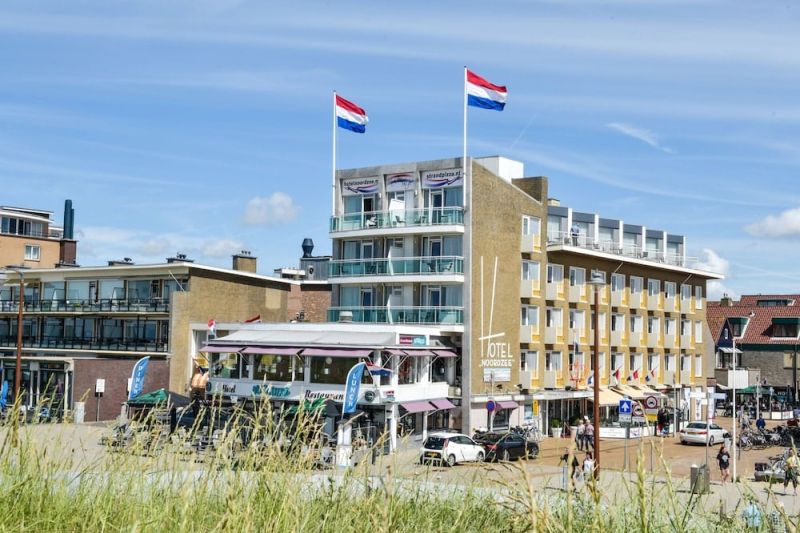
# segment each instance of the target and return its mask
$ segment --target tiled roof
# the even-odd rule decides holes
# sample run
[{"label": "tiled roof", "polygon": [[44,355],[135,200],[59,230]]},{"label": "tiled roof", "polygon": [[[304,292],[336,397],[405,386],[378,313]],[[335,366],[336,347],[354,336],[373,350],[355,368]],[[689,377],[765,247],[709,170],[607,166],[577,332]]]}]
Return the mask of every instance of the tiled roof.
[{"label": "tiled roof", "polygon": [[745,344],[771,344],[792,346],[800,341],[796,339],[773,339],[771,335],[773,318],[782,317],[800,317],[800,305],[786,306],[757,306],[757,300],[768,299],[789,299],[796,298],[800,304],[800,295],[757,295],[753,296],[743,296],[741,300],[729,306],[713,305],[708,305],[706,314],[708,325],[715,339],[719,339],[725,320],[732,317],[749,317],[750,313],[754,313],[753,317],[749,319],[744,335],[738,342]]},{"label": "tiled roof", "polygon": [[759,300],[794,300],[795,304],[800,304],[800,295],[796,294],[765,294],[767,295],[758,294],[756,295],[742,295],[738,303],[741,305],[750,305],[755,306]]}]

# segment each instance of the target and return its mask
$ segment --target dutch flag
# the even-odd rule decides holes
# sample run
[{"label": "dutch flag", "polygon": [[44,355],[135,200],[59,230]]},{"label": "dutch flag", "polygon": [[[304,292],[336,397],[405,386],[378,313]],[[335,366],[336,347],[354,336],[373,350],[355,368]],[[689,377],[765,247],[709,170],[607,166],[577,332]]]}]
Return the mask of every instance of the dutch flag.
[{"label": "dutch flag", "polygon": [[467,78],[466,89],[468,98],[467,105],[481,108],[502,111],[505,106],[507,98],[507,90],[505,86],[496,85],[488,81],[467,69]]},{"label": "dutch flag", "polygon": [[391,370],[377,365],[368,361],[365,364],[367,369],[372,376],[391,376]]},{"label": "dutch flag", "polygon": [[368,119],[366,112],[364,109],[337,95],[335,97],[335,109],[337,120],[337,125],[342,128],[358,133],[364,133]]}]

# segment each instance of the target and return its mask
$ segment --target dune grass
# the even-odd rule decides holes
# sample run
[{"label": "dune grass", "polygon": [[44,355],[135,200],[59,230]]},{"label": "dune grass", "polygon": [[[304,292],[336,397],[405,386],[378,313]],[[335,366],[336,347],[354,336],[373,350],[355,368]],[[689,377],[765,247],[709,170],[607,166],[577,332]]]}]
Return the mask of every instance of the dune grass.
[{"label": "dune grass", "polygon": [[[370,466],[369,461],[348,470],[318,468],[320,430],[312,414],[301,412],[296,421],[274,417],[267,407],[254,413],[238,412],[220,424],[214,445],[203,451],[194,446],[200,435],[211,435],[201,421],[188,430],[165,436],[159,429],[137,431],[120,446],[112,446],[89,461],[79,461],[66,442],[31,437],[34,431],[49,433],[48,427],[20,426],[11,422],[2,428],[3,443],[0,452],[0,531],[167,531],[171,532],[228,531],[393,532],[397,531],[556,532],[612,531],[631,532],[737,531],[745,528],[735,509],[726,514],[703,509],[699,497],[683,495],[669,481],[655,485],[646,473],[641,450],[634,482],[622,489],[598,484],[574,493],[539,489],[519,462],[503,466],[511,474],[494,483],[478,469],[476,476],[449,484],[438,481],[434,471],[424,471],[416,478],[395,476],[394,456],[381,457],[382,464]],[[610,490],[627,492],[624,505],[607,497]],[[794,531],[791,519],[781,515],[787,530]],[[763,530],[769,532],[766,509]],[[8,420],[18,420],[13,411]]]}]

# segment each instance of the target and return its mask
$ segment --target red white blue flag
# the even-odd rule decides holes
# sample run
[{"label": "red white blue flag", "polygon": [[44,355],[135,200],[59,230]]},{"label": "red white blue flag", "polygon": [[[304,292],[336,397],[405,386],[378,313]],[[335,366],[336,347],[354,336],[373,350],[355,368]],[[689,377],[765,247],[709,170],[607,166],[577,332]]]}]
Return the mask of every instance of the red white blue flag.
[{"label": "red white blue flag", "polygon": [[507,98],[507,88],[490,82],[467,69],[467,81],[466,86],[468,105],[481,108],[502,111],[505,106]]},{"label": "red white blue flag", "polygon": [[391,376],[391,370],[384,367],[382,367],[371,362],[367,361],[366,364],[366,368],[372,376]]},{"label": "red white blue flag", "polygon": [[336,94],[335,99],[335,109],[337,120],[337,125],[342,128],[358,133],[364,133],[368,119],[366,112],[364,109]]}]

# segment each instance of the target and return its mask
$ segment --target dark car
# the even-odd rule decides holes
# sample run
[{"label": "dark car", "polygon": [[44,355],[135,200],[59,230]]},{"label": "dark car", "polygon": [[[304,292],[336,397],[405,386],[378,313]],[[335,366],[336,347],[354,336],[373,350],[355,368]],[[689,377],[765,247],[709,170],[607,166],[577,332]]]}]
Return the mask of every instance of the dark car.
[{"label": "dark car", "polygon": [[480,436],[478,442],[483,446],[486,451],[485,459],[488,461],[494,461],[499,460],[508,461],[519,458],[534,458],[538,456],[539,450],[538,443],[526,440],[523,436],[513,433],[487,433]]}]

